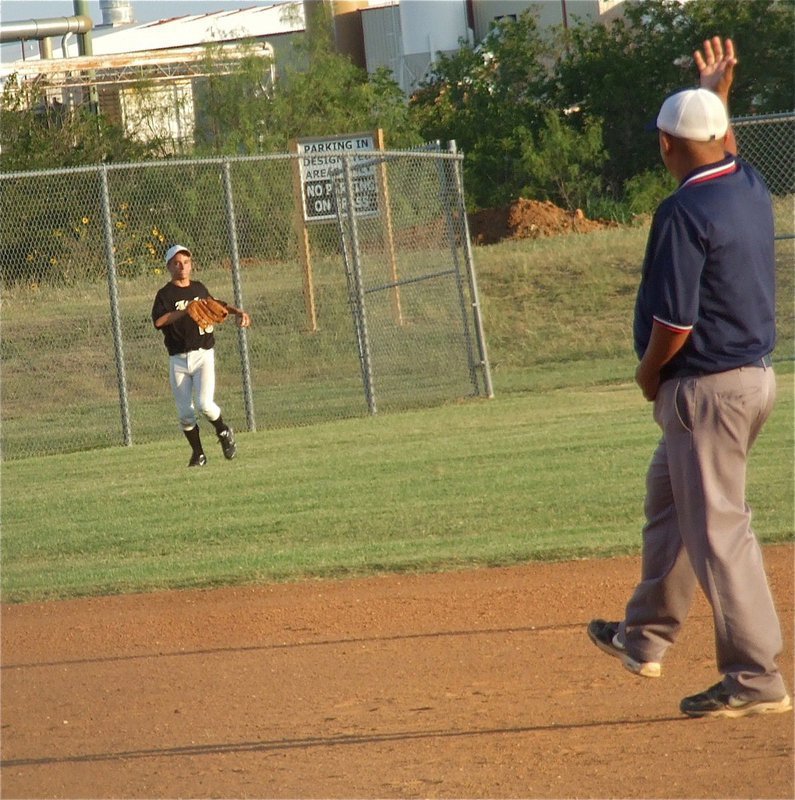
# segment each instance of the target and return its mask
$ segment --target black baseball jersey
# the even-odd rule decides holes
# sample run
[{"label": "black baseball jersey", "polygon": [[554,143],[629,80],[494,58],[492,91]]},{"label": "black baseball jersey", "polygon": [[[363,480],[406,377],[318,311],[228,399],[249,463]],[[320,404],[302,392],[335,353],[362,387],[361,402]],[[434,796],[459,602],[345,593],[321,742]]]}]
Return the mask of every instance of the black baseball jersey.
[{"label": "black baseball jersey", "polygon": [[[174,355],[200,349],[211,349],[214,345],[213,325],[202,330],[187,314],[174,323],[163,327],[164,342],[169,354]],[[208,290],[201,282],[191,281],[188,287],[180,287],[170,282],[161,288],[156,294],[152,310],[152,323],[165,314],[177,310],[184,310],[191,300],[208,298],[209,294]]]}]

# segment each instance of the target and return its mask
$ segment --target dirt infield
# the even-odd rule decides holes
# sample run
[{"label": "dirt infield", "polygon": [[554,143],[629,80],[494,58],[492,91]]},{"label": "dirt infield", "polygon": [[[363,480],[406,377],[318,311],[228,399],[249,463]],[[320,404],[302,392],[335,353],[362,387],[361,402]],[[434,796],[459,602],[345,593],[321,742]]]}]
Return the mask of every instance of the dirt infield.
[{"label": "dirt infield", "polygon": [[[428,576],[394,576],[342,582],[321,582],[7,606],[2,608],[2,797],[7,798],[245,798],[506,797],[793,798],[793,714],[735,720],[689,720],[678,714],[679,699],[716,681],[709,607],[700,597],[659,681],[636,678],[589,644],[583,628],[592,615],[618,616],[639,572],[637,558],[490,569]],[[793,670],[793,546],[777,546],[764,550],[785,633],[784,667],[790,687]]]}]

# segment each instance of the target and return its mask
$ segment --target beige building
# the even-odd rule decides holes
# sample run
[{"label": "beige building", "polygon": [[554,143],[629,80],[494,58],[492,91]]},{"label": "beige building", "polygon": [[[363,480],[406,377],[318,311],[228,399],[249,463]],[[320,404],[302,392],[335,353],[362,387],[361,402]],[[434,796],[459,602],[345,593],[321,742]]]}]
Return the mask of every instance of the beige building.
[{"label": "beige building", "polygon": [[504,17],[516,18],[530,7],[537,16],[540,27],[561,26],[568,27],[578,20],[589,22],[606,22],[620,15],[624,0],[471,0],[471,17],[476,41],[480,41],[487,34],[494,22]]},{"label": "beige building", "polygon": [[332,3],[333,7],[346,5],[348,12],[354,5],[360,18],[365,56],[363,65],[371,72],[386,66],[406,94],[410,94],[433,67],[439,53],[451,53],[457,50],[462,40],[475,44],[483,40],[497,21],[506,17],[515,19],[530,8],[536,16],[540,27],[569,26],[578,20],[586,22],[606,22],[620,15],[625,0],[384,0],[367,2]]}]

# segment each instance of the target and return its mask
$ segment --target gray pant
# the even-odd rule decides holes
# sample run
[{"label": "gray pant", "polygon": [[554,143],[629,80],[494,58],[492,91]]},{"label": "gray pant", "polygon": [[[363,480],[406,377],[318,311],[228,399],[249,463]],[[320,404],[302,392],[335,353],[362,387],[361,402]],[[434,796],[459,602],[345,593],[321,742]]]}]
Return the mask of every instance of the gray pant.
[{"label": "gray pant", "polygon": [[780,625],[766,577],[761,550],[750,525],[751,512],[745,500],[747,456],[773,406],[777,386],[772,368],[745,367],[717,374],[668,380],[662,384],[654,404],[654,417],[664,433],[648,468],[641,580],[628,603],[619,635],[631,656],[640,661],[661,661],[666,650],[675,640],[689,610],[698,583],[713,609],[717,665],[728,691],[745,699],[779,699],[787,692],[775,661],[783,648]]}]

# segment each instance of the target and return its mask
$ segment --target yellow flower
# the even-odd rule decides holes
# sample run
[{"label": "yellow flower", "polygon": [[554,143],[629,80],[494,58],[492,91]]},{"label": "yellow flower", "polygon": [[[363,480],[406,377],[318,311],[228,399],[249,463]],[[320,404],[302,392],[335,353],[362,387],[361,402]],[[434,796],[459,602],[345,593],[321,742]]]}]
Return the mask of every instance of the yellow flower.
[{"label": "yellow flower", "polygon": [[125,227],[125,223],[122,221],[118,221],[114,224],[117,229],[121,229]]},{"label": "yellow flower", "polygon": [[54,265],[58,263],[57,260],[57,258],[53,257],[52,256],[49,260],[50,265]]},{"label": "yellow flower", "polygon": [[160,275],[162,271],[160,268],[155,268],[154,270],[154,274],[156,275]]},{"label": "yellow flower", "polygon": [[159,234],[159,232],[157,228],[155,227],[153,227],[151,232],[153,236],[157,237]]},{"label": "yellow flower", "polygon": [[86,216],[84,216],[81,221],[83,225],[85,225],[89,224],[90,219]]}]

